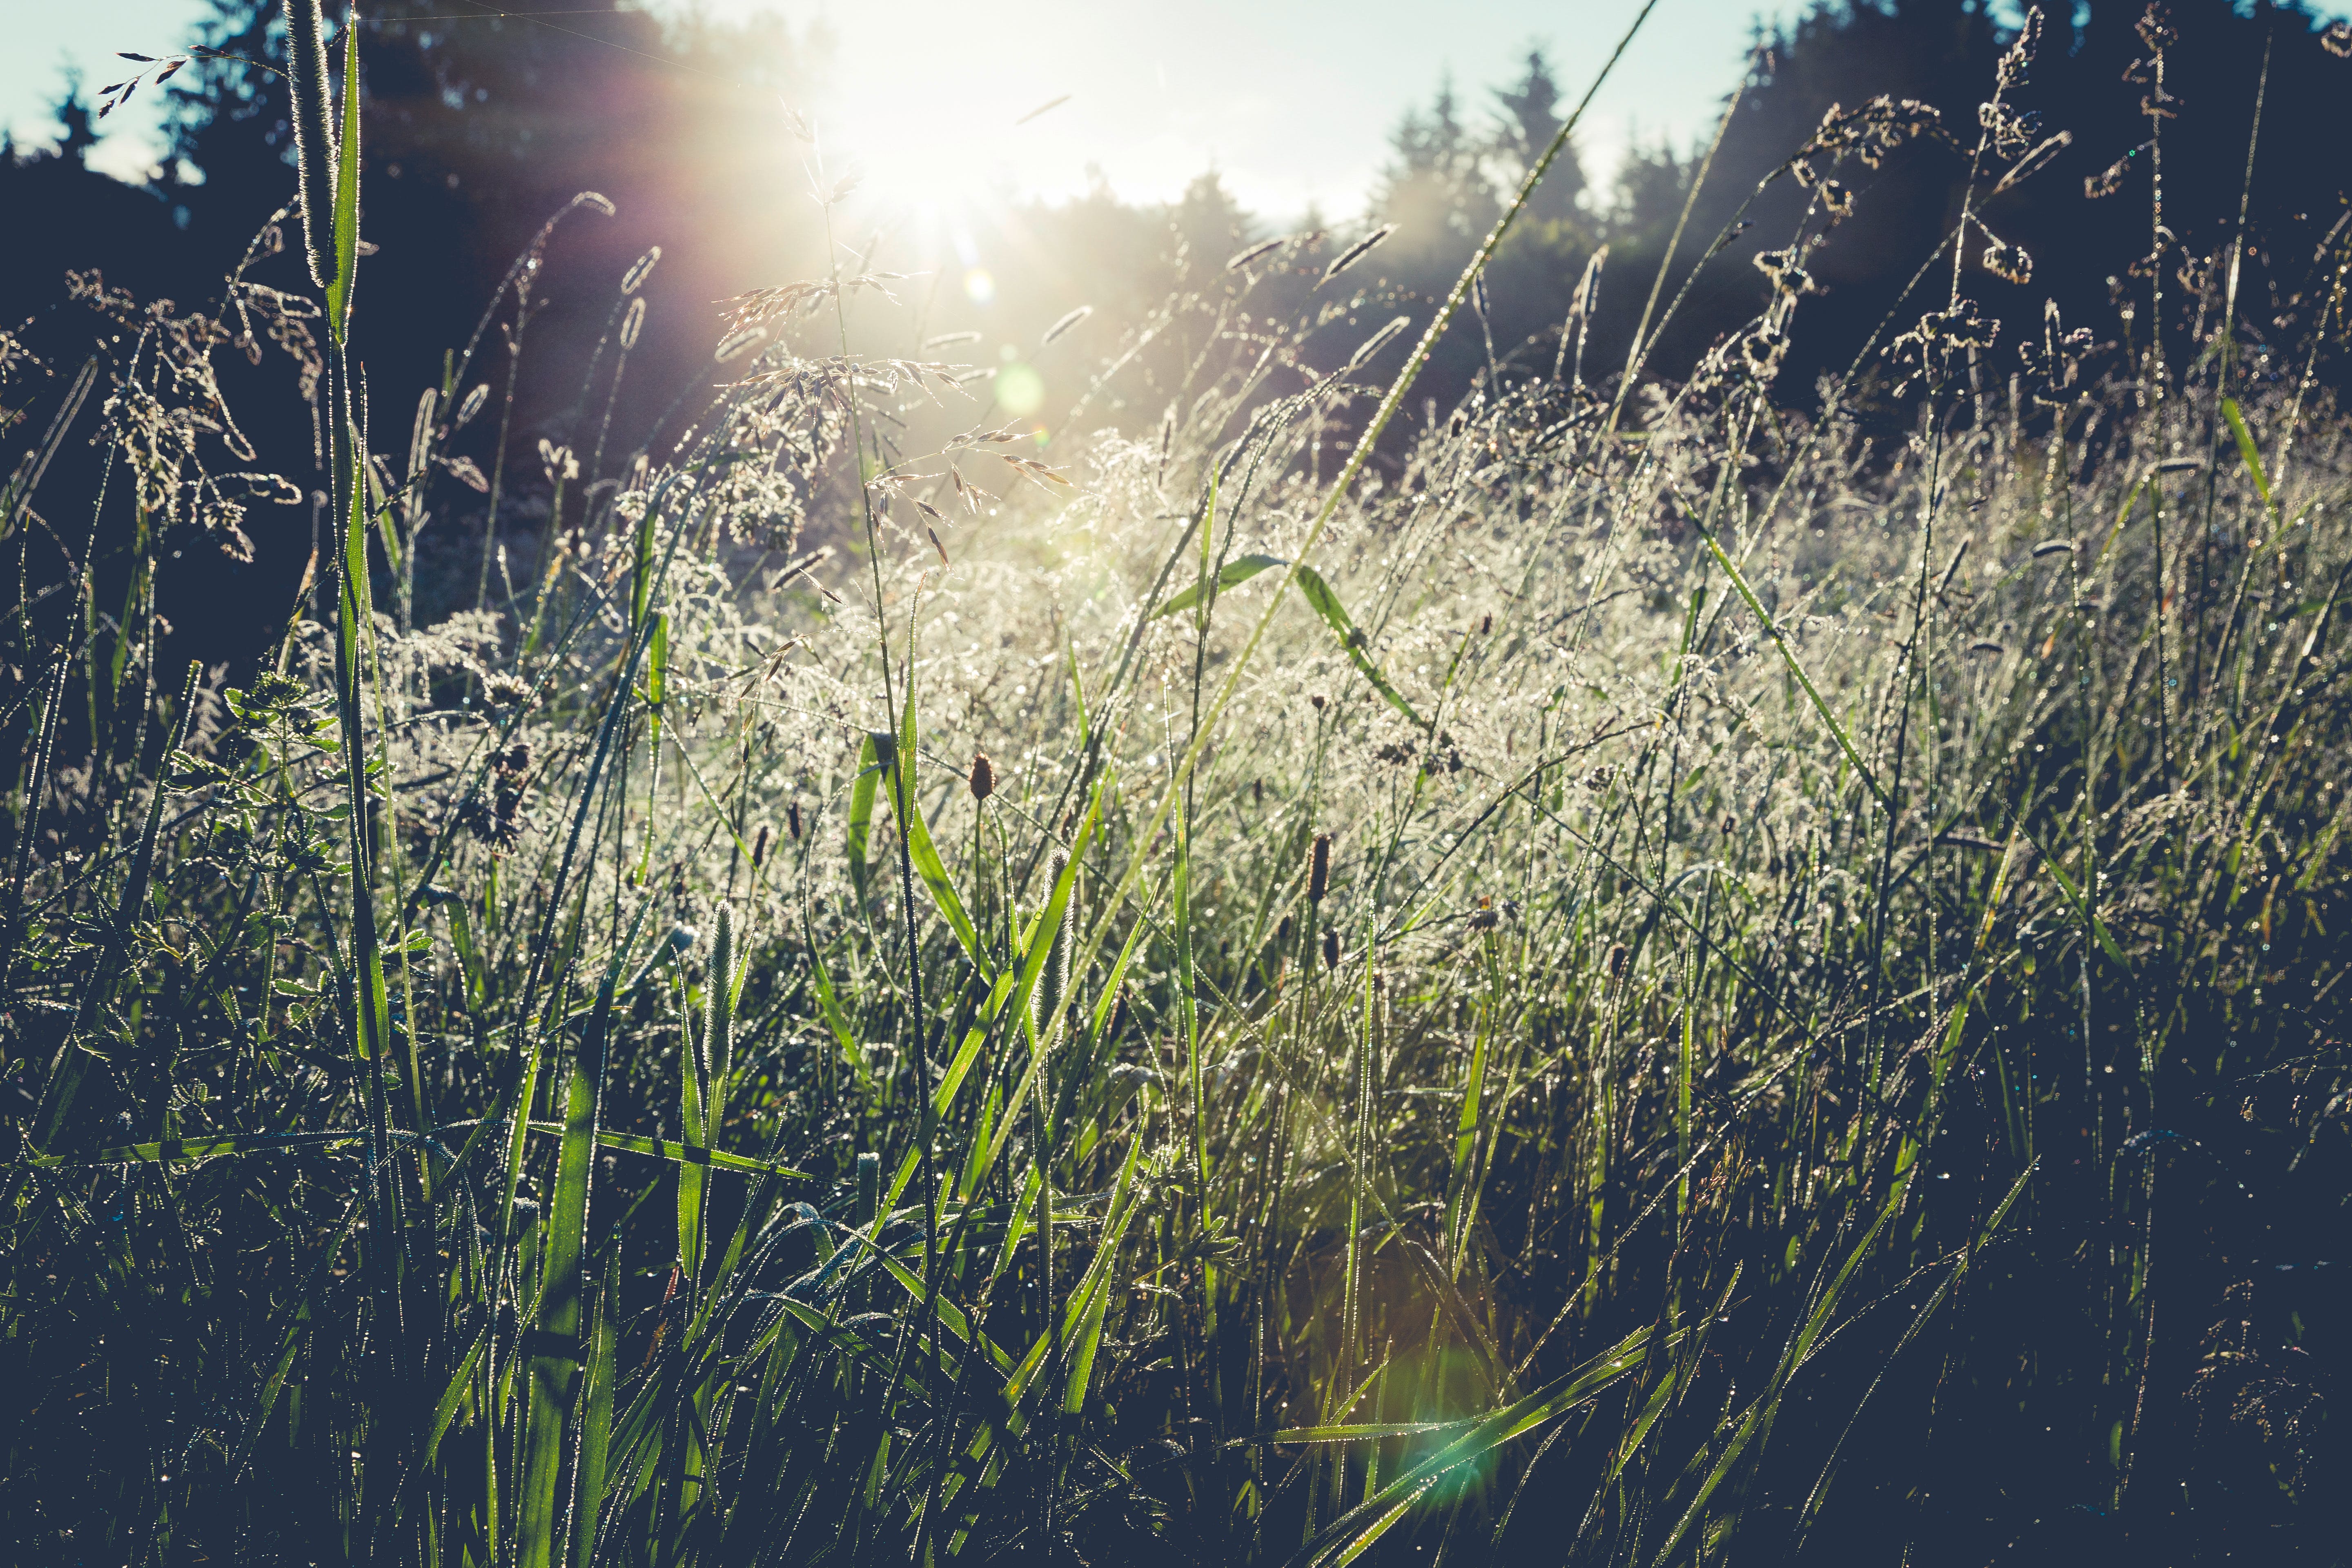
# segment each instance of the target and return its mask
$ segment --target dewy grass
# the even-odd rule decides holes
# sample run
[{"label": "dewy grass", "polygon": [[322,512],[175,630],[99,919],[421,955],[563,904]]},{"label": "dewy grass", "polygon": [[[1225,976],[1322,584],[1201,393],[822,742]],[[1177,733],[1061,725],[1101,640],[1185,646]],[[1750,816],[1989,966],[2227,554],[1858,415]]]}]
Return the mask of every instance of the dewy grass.
[{"label": "dewy grass", "polygon": [[[346,336],[359,247],[358,113],[347,85],[327,234],[335,588],[236,692],[163,672],[146,598],[100,645],[86,562],[11,631],[26,689],[0,1016],[8,1079],[5,1522],[15,1561],[608,1563],[1983,1561],[2039,1528],[2050,1551],[2183,1561],[2292,1540],[2327,1558],[2329,1297],[2308,1294],[2347,1182],[2346,921],[2352,435],[2318,390],[2352,248],[2322,257],[2297,378],[2233,374],[2234,351],[2104,363],[2053,319],[2022,363],[1995,353],[1961,297],[1884,333],[1920,387],[1897,439],[1861,428],[1864,366],[1809,411],[1773,375],[1802,290],[1778,287],[1866,188],[1810,210],[1756,324],[1671,385],[1593,385],[1550,339],[1506,353],[1452,416],[1378,437],[1496,244],[1481,247],[1334,480],[1315,468],[1318,423],[1355,395],[1338,374],[1286,397],[1208,330],[1150,440],[1068,433],[1043,463],[994,433],[894,424],[953,373],[863,353],[846,310],[730,363],[682,447],[589,454],[576,557],[514,615],[373,616],[373,575],[406,583],[446,430],[488,395],[462,371],[419,412],[409,489],[371,489]],[[784,470],[847,571],[750,534]],[[1823,126],[1814,177],[1918,123],[1890,101]],[[165,408],[213,351],[189,332],[124,372]],[[940,561],[924,494],[981,494],[1002,514]],[[133,473],[166,437],[121,398],[95,427]],[[1380,252],[1298,242],[1303,274],[1356,289]],[[1261,270],[1237,265],[1167,319],[1254,306]],[[141,584],[183,522],[155,512],[126,545]],[[2158,548],[2158,517],[2203,529],[2193,552]],[[1106,371],[1140,407],[1149,364]]]}]

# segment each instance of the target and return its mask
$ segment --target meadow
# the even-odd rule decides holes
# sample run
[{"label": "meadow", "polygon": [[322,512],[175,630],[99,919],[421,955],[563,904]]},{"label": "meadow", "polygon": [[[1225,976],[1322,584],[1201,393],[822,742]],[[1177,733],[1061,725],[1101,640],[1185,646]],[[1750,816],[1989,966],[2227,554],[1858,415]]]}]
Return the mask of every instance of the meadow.
[{"label": "meadow", "polygon": [[[502,402],[489,332],[422,394],[366,384],[343,348],[365,300],[357,94],[336,92],[314,4],[290,6],[302,190],[247,258],[299,257],[316,300],[244,280],[199,313],[101,296],[124,347],[28,426],[5,505],[18,544],[5,926],[6,1537],[23,1563],[1614,1563],[2341,1562],[2345,1308],[2347,814],[2352,445],[2334,399],[2352,234],[2265,262],[2267,329],[2250,331],[2248,244],[2191,257],[2145,211],[2156,255],[2104,322],[1990,319],[1969,279],[2023,266],[1983,217],[2040,155],[2002,106],[2032,65],[2029,26],[1967,127],[1895,98],[1838,110],[1767,182],[1811,193],[1752,324],[1691,366],[1644,359],[1717,237],[1683,236],[1678,266],[1583,283],[1649,294],[1631,359],[1589,360],[1579,325],[1514,346],[1450,409],[1414,391],[1433,344],[1486,318],[1480,279],[1549,153],[1443,301],[1400,321],[1360,284],[1378,237],[1258,244],[1158,317],[1157,420],[1036,436],[946,353],[874,352],[890,281],[848,269],[728,303],[734,331],[658,442],[539,452],[551,497],[536,539],[452,529],[489,477],[449,446]],[[241,472],[213,363],[266,338],[315,377],[334,487],[303,600],[241,687],[166,657],[152,584],[171,551],[224,546],[272,478]],[[1970,203],[1851,372],[1805,390],[1777,376],[1812,286],[1806,263],[1889,151],[1933,134],[1975,149]],[[47,543],[96,501],[39,489],[48,456],[101,423],[136,534]],[[614,281],[594,388],[623,375],[653,257]],[[1307,316],[1254,314],[1267,279],[1306,274]],[[539,248],[488,310],[527,309]]]}]

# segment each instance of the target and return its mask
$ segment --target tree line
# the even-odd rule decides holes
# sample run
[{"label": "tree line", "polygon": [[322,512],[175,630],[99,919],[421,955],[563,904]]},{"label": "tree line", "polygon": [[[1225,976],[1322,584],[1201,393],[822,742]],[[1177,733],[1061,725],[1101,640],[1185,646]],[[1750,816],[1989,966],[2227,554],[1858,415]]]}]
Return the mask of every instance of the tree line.
[{"label": "tree line", "polygon": [[[1974,0],[1825,3],[1758,39],[1745,77],[1726,86],[1721,123],[1691,143],[1633,146],[1604,184],[1586,180],[1572,139],[1430,366],[1414,404],[1450,409],[1465,393],[1559,378],[1608,387],[1642,350],[1644,374],[1676,376],[1736,342],[1783,295],[1807,329],[1769,347],[1770,374],[1801,403],[1822,375],[1852,376],[1855,416],[1898,426],[1906,415],[1890,345],[1918,317],[1965,295],[1994,329],[1979,374],[2005,379],[2042,331],[2042,296],[2101,345],[2130,353],[2142,278],[2221,301],[2232,261],[2241,333],[2259,346],[2308,317],[2315,250],[2346,209],[2341,161],[2309,155],[2352,134],[2352,34],[2300,6],[2179,0],[2168,79],[2147,81],[2144,0],[2098,0],[2051,17],[2030,79],[2004,90],[1997,124],[1985,109],[2012,34]],[[831,68],[825,37],[779,23],[568,6],[561,22],[397,0],[362,18],[370,262],[356,340],[383,430],[474,342],[492,343],[477,363],[520,365],[503,444],[478,421],[472,459],[499,480],[502,529],[527,524],[548,487],[540,445],[582,448],[602,417],[625,454],[656,429],[681,388],[708,383],[727,297],[824,271],[825,244],[786,105],[814,96]],[[1071,411],[1148,430],[1181,389],[1192,328],[1318,311],[1325,325],[1300,375],[1328,374],[1392,318],[1421,323],[1559,130],[1573,72],[1534,47],[1511,81],[1465,92],[1449,80],[1402,115],[1363,212],[1251,214],[1209,173],[1171,204],[1131,203],[1106,185],[1065,203],[1016,202],[975,211],[960,245],[989,265],[992,292],[941,287],[941,265],[878,210],[872,232],[835,237],[837,258],[897,281],[906,310],[865,349],[1039,363],[1045,426]],[[9,331],[0,432],[13,462],[81,359],[120,330],[109,299],[211,310],[230,269],[299,294],[299,265],[267,220],[294,196],[278,14],[268,0],[215,0],[182,56],[123,62],[126,81],[64,96],[56,146],[0,155],[0,200],[16,237],[0,253],[0,330]],[[277,350],[225,371],[262,466],[311,483],[315,420]],[[193,610],[226,593],[282,600],[299,570],[310,512],[291,505],[254,522],[254,560],[184,561],[176,601]],[[99,111],[135,92],[165,95],[168,152],[156,179],[127,186],[86,167]],[[659,248],[625,387],[606,386],[620,278]],[[1856,158],[1827,134],[1882,99],[1890,133]],[[582,190],[602,192],[614,210],[570,217],[541,246],[541,225]],[[1125,379],[1096,390],[1087,366],[1125,353]],[[1342,278],[1323,277],[1336,258],[1379,236]]]}]

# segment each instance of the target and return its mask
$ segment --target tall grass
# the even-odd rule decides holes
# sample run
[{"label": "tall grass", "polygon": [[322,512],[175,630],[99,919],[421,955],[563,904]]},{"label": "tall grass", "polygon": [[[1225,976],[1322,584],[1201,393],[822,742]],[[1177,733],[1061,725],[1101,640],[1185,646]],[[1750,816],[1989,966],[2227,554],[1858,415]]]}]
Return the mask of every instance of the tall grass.
[{"label": "tall grass", "polygon": [[[241,691],[168,677],[148,590],[159,552],[227,516],[173,405],[219,342],[147,315],[105,416],[139,526],[75,563],[64,623],[21,596],[5,1044],[20,1098],[8,1175],[6,1521],[20,1562],[749,1563],[1984,1560],[1998,1550],[2341,1555],[2324,1398],[2343,1352],[2324,1265],[2342,1226],[2345,651],[2352,451],[2319,377],[2352,256],[2336,234],[2303,292],[2304,351],[2239,340],[2233,265],[2106,353],[2053,317],[1991,340],[1962,270],[1999,192],[1973,193],[1943,300],[1801,412],[1773,379],[1831,205],[1770,260],[1765,314],[1682,380],[1592,388],[1533,343],[1441,418],[1399,414],[1499,228],[1383,387],[1307,369],[1311,321],[1200,351],[1150,437],[961,428],[931,451],[898,444],[916,400],[958,396],[940,367],[853,350],[851,276],[793,295],[834,307],[729,364],[688,440],[591,464],[504,603],[409,625],[421,522],[445,491],[471,369],[427,393],[404,479],[375,459],[343,336],[358,247],[359,113],[348,94],[334,153],[325,374],[336,527],[315,600]],[[1783,172],[1811,183],[1920,132],[1920,111],[1884,100],[1832,121]],[[100,550],[131,563],[123,614],[92,607]],[[1328,421],[1356,431],[1336,479],[1316,458]]]}]

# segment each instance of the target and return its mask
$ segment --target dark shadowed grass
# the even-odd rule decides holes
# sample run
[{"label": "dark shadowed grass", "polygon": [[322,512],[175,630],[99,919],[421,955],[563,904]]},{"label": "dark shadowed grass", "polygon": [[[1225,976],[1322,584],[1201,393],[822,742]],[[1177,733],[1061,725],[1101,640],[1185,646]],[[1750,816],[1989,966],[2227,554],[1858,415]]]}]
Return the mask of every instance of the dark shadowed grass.
[{"label": "dark shadowed grass", "polygon": [[[2022,322],[1997,340],[1964,294],[1969,247],[1848,379],[1801,405],[1773,377],[1836,195],[1771,261],[1765,313],[1680,381],[1591,388],[1549,340],[1505,355],[1460,408],[1412,420],[1413,369],[1473,289],[1475,261],[1399,372],[1368,386],[1392,328],[1328,374],[1304,360],[1305,324],[1202,333],[1178,387],[1117,367],[1166,411],[1145,438],[923,419],[959,373],[856,347],[853,274],[806,285],[819,313],[721,366],[685,441],[544,457],[554,497],[535,552],[465,546],[486,606],[410,622],[421,528],[457,469],[435,453],[483,398],[464,374],[426,394],[403,468],[373,460],[340,327],[357,252],[357,118],[344,103],[324,389],[339,497],[315,602],[241,690],[159,668],[154,557],[224,519],[180,498],[205,455],[170,416],[203,380],[126,363],[106,428],[141,498],[128,606],[94,610],[89,576],[15,616],[21,761],[5,934],[9,1457],[0,1509],[22,1562],[1919,1562],[2340,1558],[2344,1014],[2347,444],[2315,373],[2342,329],[2343,248],[2294,278],[2309,334],[2299,352],[2235,335],[2234,267],[2150,304],[2169,351]],[[1881,100],[1830,121],[1780,175],[1814,184],[1927,128],[1917,107]],[[220,345],[122,306],[169,369]],[[1229,322],[1254,284],[1240,273],[1169,319]],[[1999,113],[1984,124],[1977,224],[1998,220]],[[1336,479],[1317,451],[1332,420],[1355,433]]]}]

